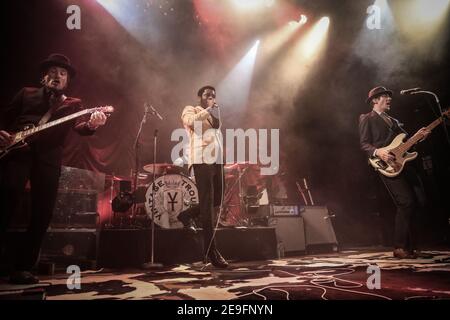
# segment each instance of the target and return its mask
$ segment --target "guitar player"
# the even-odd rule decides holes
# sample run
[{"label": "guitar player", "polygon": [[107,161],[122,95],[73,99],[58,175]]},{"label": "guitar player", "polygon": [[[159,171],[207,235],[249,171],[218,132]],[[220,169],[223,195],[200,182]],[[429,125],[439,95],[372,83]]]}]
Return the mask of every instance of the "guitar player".
[{"label": "guitar player", "polygon": [[[402,259],[407,258],[413,258],[417,257],[415,238],[414,226],[415,215],[418,208],[418,203],[415,191],[420,189],[420,182],[414,170],[410,165],[406,165],[403,171],[398,176],[391,178],[378,173],[381,179],[392,198],[397,209],[395,218],[394,237],[394,249],[393,253],[394,257]],[[366,114],[360,115],[359,122],[360,146],[368,157],[380,157],[384,162],[395,160],[395,156],[386,150],[377,149],[389,145],[396,136],[401,133],[405,133],[399,121],[389,116],[386,112],[390,110],[392,98],[392,92],[384,87],[380,86],[370,90],[366,102],[372,107],[372,111]],[[424,139],[431,133],[428,129],[422,128],[418,133],[423,135]]]},{"label": "guitar player", "polygon": [[[5,245],[5,234],[13,213],[21,202],[21,196],[29,179],[31,188],[31,220],[24,238],[20,243],[20,248],[15,250],[15,259],[9,267],[10,271],[9,282],[16,284],[32,284],[40,281],[30,271],[38,259],[40,248],[51,219],[56,198],[61,167],[63,144],[68,132],[72,128],[81,135],[93,135],[97,128],[105,124],[107,118],[104,113],[96,111],[92,114],[50,129],[38,135],[27,147],[12,153],[0,160],[0,251]],[[74,77],[76,72],[69,59],[61,54],[52,54],[40,64],[41,78],[41,88],[33,88],[27,87],[20,90],[9,105],[2,110],[0,120],[0,146],[7,146],[12,140],[10,133],[23,130],[25,125],[32,124],[36,126],[73,113],[83,109],[80,99],[65,96],[65,92],[69,83]]]}]

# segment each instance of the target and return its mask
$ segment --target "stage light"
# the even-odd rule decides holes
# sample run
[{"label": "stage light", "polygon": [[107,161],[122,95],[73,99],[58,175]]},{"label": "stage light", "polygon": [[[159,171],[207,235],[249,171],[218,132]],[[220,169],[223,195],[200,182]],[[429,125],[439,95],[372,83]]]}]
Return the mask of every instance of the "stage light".
[{"label": "stage light", "polygon": [[275,4],[275,0],[232,0],[232,3],[235,8],[242,11],[255,10],[271,7]]},{"label": "stage light", "polygon": [[302,55],[307,58],[311,57],[315,54],[320,50],[325,39],[329,28],[330,20],[328,17],[322,17],[319,21],[308,34],[306,38],[303,40],[302,51]]},{"label": "stage light", "polygon": [[305,35],[298,38],[293,46],[287,50],[284,58],[277,69],[277,73],[274,77],[278,78],[283,88],[283,98],[287,102],[291,101],[297,95],[298,91],[306,81],[307,77],[310,75],[320,58],[325,46],[327,33],[329,26],[331,20],[327,17],[323,17],[310,28]]},{"label": "stage light", "polygon": [[307,20],[308,20],[306,16],[302,14],[300,18],[299,23],[301,25],[306,24]]},{"label": "stage light", "polygon": [[294,25],[289,24],[285,24],[276,30],[272,31],[263,37],[258,54],[258,64],[262,66],[272,66],[274,69],[274,63],[276,64],[279,56],[284,56],[284,52],[290,47],[290,42],[293,38],[293,37],[299,29],[300,25],[296,21],[292,21]]},{"label": "stage light", "polygon": [[307,23],[308,19],[307,16],[302,14],[299,19],[298,21],[290,21],[289,24],[290,26],[295,27],[301,26]]}]

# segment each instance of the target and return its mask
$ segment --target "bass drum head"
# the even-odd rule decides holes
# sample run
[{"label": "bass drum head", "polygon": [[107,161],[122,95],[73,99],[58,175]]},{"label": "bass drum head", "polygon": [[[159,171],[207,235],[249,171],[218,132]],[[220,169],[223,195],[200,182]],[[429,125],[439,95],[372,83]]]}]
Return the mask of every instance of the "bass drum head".
[{"label": "bass drum head", "polygon": [[[163,228],[171,229],[183,227],[182,223],[177,219],[179,213],[189,208],[190,205],[198,204],[199,201],[197,188],[195,184],[190,178],[177,174],[168,174],[157,178],[147,189],[145,206],[146,212],[149,218],[152,219],[152,206],[154,205],[154,223]],[[155,184],[154,196],[153,200],[152,189]]]}]

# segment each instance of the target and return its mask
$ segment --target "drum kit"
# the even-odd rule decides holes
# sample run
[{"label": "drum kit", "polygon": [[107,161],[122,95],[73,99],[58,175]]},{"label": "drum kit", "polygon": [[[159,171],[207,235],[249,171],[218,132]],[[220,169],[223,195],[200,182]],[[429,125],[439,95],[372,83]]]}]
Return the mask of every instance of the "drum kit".
[{"label": "drum kit", "polygon": [[228,226],[245,227],[250,225],[250,219],[256,212],[260,205],[268,204],[266,184],[266,179],[261,174],[259,165],[246,162],[244,163],[235,163],[224,166],[225,180],[225,188],[223,206],[223,213],[220,218],[220,224],[223,226]]},{"label": "drum kit", "polygon": [[[186,168],[168,163],[157,163],[143,166],[143,172],[138,173],[137,186],[133,188],[133,177],[112,175],[106,177],[110,191],[110,201],[113,211],[110,221],[110,226],[124,227],[128,225],[141,226],[147,226],[153,215],[155,225],[160,228],[169,229],[183,228],[183,224],[177,218],[180,213],[199,204],[198,190],[194,180],[188,173]],[[260,168],[257,164],[243,163],[224,164],[224,197],[222,203],[222,212],[219,223],[222,227],[240,227],[249,225],[249,218],[259,205],[268,204],[267,193],[265,186],[265,180],[260,173]]]}]

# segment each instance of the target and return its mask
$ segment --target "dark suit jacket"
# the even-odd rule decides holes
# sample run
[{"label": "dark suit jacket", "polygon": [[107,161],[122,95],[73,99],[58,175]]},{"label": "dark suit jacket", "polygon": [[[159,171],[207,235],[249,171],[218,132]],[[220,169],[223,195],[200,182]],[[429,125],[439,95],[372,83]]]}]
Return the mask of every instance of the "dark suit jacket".
[{"label": "dark suit jacket", "polygon": [[[18,92],[10,104],[3,110],[0,125],[0,130],[5,130],[11,132],[15,132],[23,129],[24,125],[29,124],[37,125],[43,116],[50,108],[49,99],[49,94],[45,88],[35,88],[25,87]],[[61,165],[63,145],[69,130],[72,128],[82,135],[92,135],[95,131],[91,130],[86,126],[90,116],[86,115],[76,119],[43,131],[36,136],[30,138],[30,148],[29,150],[36,159],[52,165]],[[68,115],[74,113],[83,109],[80,99],[68,97],[65,101],[54,110],[51,117],[48,122]]]},{"label": "dark suit jacket", "polygon": [[366,114],[360,115],[359,122],[360,146],[362,150],[366,153],[368,157],[372,157],[375,149],[389,145],[396,136],[401,133],[406,133],[401,127],[400,122],[394,118],[390,117],[393,123],[392,127],[389,126],[378,113],[372,110],[372,111]]}]

